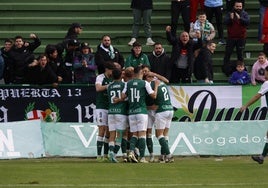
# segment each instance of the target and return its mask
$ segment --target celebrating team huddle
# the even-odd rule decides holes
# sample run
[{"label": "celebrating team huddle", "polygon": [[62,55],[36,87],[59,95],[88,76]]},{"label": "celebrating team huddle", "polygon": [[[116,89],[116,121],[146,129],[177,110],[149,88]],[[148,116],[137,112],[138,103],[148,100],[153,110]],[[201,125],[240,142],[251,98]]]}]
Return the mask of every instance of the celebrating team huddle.
[{"label": "celebrating team huddle", "polygon": [[[173,115],[173,109],[167,87],[164,82],[168,82],[168,80],[161,76],[150,71],[148,66],[129,67],[123,70],[117,63],[109,62],[105,64],[105,72],[97,77],[95,85],[97,93],[96,104],[96,120],[99,130],[97,140],[97,161],[108,161],[116,163],[119,161],[116,156],[121,147],[124,162],[144,163],[148,163],[145,157],[146,144],[150,155],[149,162],[155,162],[153,152],[152,129],[155,126],[155,134],[161,147],[161,155],[158,161],[162,163],[174,162],[173,157],[170,152],[168,144],[168,132]],[[102,149],[104,150],[102,156]]]}]

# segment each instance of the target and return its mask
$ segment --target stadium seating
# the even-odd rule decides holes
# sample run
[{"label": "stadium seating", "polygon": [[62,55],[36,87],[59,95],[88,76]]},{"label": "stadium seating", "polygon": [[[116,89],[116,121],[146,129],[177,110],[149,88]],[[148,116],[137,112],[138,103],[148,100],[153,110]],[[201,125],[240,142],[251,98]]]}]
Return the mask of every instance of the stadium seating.
[{"label": "stadium seating", "polygon": [[[60,42],[64,37],[67,32],[69,25],[73,22],[80,22],[83,26],[83,32],[79,37],[81,41],[89,42],[94,51],[100,42],[101,35],[108,34],[112,37],[112,44],[119,49],[125,57],[130,53],[130,48],[127,44],[131,37],[132,17],[132,12],[130,6],[130,1],[122,0],[113,1],[107,0],[48,0],[44,1],[38,0],[0,0],[0,7],[1,14],[0,19],[0,41],[4,41],[5,38],[11,38],[17,35],[21,35],[27,39],[30,33],[36,33],[42,40],[42,45],[37,49],[36,53],[38,54],[43,52],[46,45]],[[167,52],[171,52],[171,47],[166,40],[165,31],[165,26],[170,24],[170,1],[164,0],[153,0],[154,8],[152,16],[152,26],[153,40],[163,43]],[[257,42],[257,35],[259,19],[259,3],[255,0],[246,0],[246,9],[251,18],[251,23],[248,29],[247,45],[245,50],[251,52],[251,58],[245,59],[246,66],[252,66],[263,46]],[[215,82],[226,82],[227,78],[221,71],[221,67],[224,54],[224,46],[218,45],[214,58],[215,62]],[[143,45],[143,51],[147,53],[152,52],[152,47],[145,45],[145,39],[143,29],[141,26],[139,40]],[[178,33],[182,27],[181,20],[179,22]],[[235,60],[235,54],[231,57]],[[224,32],[226,37],[226,26]]]}]

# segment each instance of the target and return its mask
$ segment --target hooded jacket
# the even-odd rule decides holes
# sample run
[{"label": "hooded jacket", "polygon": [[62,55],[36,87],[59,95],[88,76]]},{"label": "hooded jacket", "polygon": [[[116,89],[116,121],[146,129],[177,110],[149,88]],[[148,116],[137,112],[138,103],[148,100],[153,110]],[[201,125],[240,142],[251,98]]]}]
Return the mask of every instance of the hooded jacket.
[{"label": "hooded jacket", "polygon": [[149,53],[148,57],[151,67],[151,71],[155,73],[159,74],[163,76],[169,80],[170,80],[172,68],[172,64],[170,60],[170,58],[166,53],[164,49],[160,55],[156,55],[154,51],[150,54]]}]

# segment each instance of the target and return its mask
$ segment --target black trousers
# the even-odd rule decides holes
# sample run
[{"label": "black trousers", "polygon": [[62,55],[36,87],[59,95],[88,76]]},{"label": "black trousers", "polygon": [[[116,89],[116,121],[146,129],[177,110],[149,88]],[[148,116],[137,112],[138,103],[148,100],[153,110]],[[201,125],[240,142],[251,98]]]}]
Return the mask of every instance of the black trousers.
[{"label": "black trousers", "polygon": [[173,66],[171,77],[171,81],[169,82],[174,83],[190,83],[192,82],[191,77],[190,73],[189,75],[189,71],[188,67],[187,69],[176,68],[178,67]]},{"label": "black trousers", "polygon": [[189,32],[190,28],[190,4],[189,0],[184,0],[186,1],[179,1],[181,2],[175,1],[171,1],[171,32],[173,36],[176,36],[177,27],[178,23],[179,15],[181,14],[183,20],[183,24],[184,30],[185,31]]},{"label": "black trousers", "polygon": [[219,39],[223,39],[224,38],[223,33],[223,26],[222,22],[223,12],[223,6],[215,7],[209,7],[205,6],[205,11],[207,16],[207,20],[211,23],[212,23],[213,16],[215,16],[217,29]]},{"label": "black trousers", "polygon": [[225,52],[224,60],[224,64],[228,64],[229,62],[234,49],[235,48],[236,48],[237,60],[243,61],[244,60],[243,55],[244,50],[246,41],[246,39],[227,39],[226,43]]},{"label": "black trousers", "polygon": [[268,43],[264,43],[263,47],[263,51],[266,55],[267,58],[268,56]]}]

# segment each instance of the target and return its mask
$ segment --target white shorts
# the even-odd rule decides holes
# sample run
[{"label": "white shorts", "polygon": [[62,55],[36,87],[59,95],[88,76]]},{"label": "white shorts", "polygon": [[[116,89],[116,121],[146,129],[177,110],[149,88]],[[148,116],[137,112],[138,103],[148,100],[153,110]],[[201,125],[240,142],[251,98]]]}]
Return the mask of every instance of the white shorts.
[{"label": "white shorts", "polygon": [[148,115],[146,114],[136,114],[132,115],[129,115],[129,119],[130,131],[131,132],[146,131],[147,129],[148,119]]},{"label": "white shorts", "polygon": [[156,114],[155,110],[148,110],[148,123],[147,128],[150,129],[148,128],[153,128],[155,121],[155,112]]},{"label": "white shorts", "polygon": [[107,126],[108,126],[108,110],[104,109],[97,109],[95,110],[96,120],[96,124],[99,126],[104,126],[102,125]]},{"label": "white shorts", "polygon": [[127,117],[126,115],[116,114],[108,114],[108,123],[109,131],[121,130],[125,130],[127,126]]},{"label": "white shorts", "polygon": [[162,112],[156,113],[155,117],[155,121],[156,129],[161,129],[170,128],[171,122],[172,122],[173,114],[175,112],[171,111],[166,111]]}]

